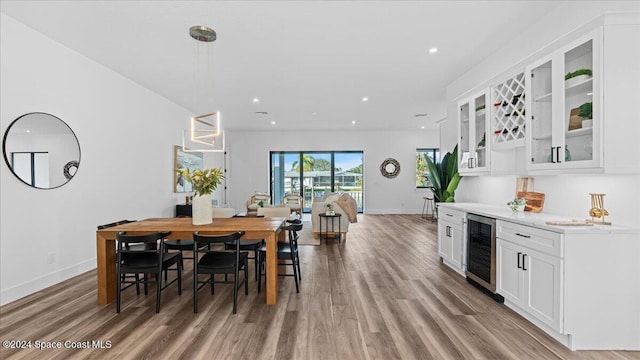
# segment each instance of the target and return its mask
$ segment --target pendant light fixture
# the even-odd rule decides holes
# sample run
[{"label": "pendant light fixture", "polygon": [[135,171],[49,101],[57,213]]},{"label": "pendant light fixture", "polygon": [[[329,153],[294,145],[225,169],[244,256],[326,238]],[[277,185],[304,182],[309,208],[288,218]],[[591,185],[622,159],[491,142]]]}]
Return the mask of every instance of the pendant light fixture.
[{"label": "pendant light fixture", "polygon": [[[200,112],[199,105],[203,102],[198,100],[203,98],[206,107],[211,96],[210,84],[213,82],[211,72],[211,46],[217,37],[216,31],[206,26],[196,25],[189,28],[189,34],[194,40],[194,55],[195,61],[194,88],[194,111]],[[224,152],[224,133],[221,129],[220,124],[220,112],[216,111],[191,117],[188,131],[183,131],[183,151],[190,152]],[[206,51],[205,60],[206,75],[202,76],[200,70],[200,48],[204,45]],[[204,85],[200,90],[198,85],[201,81]]]}]

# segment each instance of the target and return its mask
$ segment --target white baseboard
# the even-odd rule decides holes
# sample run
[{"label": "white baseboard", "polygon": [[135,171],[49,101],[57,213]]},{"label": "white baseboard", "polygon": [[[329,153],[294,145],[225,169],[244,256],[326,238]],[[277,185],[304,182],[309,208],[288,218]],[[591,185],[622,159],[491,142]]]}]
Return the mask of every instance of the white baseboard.
[{"label": "white baseboard", "polygon": [[418,214],[422,214],[422,209],[376,209],[370,210],[372,209],[367,209],[364,214]]},{"label": "white baseboard", "polygon": [[63,268],[52,273],[44,275],[23,283],[0,291],[0,305],[4,305],[41,290],[88,271],[96,268],[97,261],[95,257],[77,264]]}]

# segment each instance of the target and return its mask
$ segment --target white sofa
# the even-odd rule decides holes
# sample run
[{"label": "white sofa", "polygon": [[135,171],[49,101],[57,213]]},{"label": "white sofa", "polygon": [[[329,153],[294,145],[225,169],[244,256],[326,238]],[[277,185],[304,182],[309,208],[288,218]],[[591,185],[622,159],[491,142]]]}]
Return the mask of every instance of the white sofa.
[{"label": "white sofa", "polygon": [[326,212],[325,203],[326,198],[331,195],[338,194],[326,192],[323,197],[314,199],[311,211],[312,226],[314,234],[314,238],[319,238],[320,224],[320,220],[322,223],[323,234],[327,224],[330,231],[332,228],[332,223],[336,233],[340,233],[344,241],[346,241],[348,229],[350,224],[348,216],[342,208],[334,202],[333,204],[333,208],[336,214],[342,214],[339,222],[337,218],[321,219],[319,214]]}]

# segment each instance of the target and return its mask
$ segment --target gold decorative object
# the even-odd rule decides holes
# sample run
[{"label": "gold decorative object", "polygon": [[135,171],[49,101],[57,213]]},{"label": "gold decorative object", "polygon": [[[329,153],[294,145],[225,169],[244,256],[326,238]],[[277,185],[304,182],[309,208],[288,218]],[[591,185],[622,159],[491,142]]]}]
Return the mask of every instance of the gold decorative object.
[{"label": "gold decorative object", "polygon": [[[589,212],[591,219],[587,219],[587,222],[600,225],[610,225],[613,223],[605,221],[605,217],[609,215],[608,211],[604,207],[604,198],[605,194],[599,193],[590,193],[592,206]],[[601,219],[603,220],[595,220],[594,218]]]}]

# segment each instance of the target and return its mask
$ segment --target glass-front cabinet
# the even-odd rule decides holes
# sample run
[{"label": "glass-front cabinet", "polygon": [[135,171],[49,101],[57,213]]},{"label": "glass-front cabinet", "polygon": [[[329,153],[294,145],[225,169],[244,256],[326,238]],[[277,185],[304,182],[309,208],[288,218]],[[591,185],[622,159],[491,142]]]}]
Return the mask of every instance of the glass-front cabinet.
[{"label": "glass-front cabinet", "polygon": [[459,147],[458,152],[459,162],[458,169],[461,174],[471,175],[475,174],[486,173],[490,171],[490,141],[487,141],[487,134],[489,131],[489,120],[488,89],[484,91],[468,98],[463,99],[458,103],[459,111],[458,121]]},{"label": "glass-front cabinet", "polygon": [[601,129],[601,53],[600,49],[601,39],[601,31],[596,31],[575,41],[547,57],[529,65],[526,69],[526,93],[531,95],[526,98],[526,113],[527,139],[527,170],[544,170],[597,168],[602,166],[600,133]]}]

